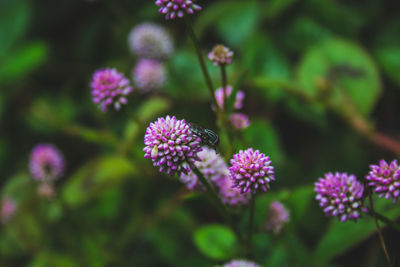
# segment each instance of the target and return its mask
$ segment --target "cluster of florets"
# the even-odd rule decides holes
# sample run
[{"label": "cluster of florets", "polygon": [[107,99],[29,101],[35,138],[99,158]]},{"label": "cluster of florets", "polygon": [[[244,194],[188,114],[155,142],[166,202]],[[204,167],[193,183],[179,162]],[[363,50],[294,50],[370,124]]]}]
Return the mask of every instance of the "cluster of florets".
[{"label": "cluster of florets", "polygon": [[[243,205],[247,204],[250,198],[251,198],[251,194],[250,192],[246,193],[242,193],[240,189],[234,186],[232,179],[228,175],[223,177],[225,179],[221,179],[218,184],[219,191],[220,197],[223,203],[232,206]],[[228,168],[227,171],[229,172]]]},{"label": "cluster of florets", "polygon": [[172,39],[169,33],[162,26],[151,23],[142,23],[133,28],[129,35],[128,40],[129,45],[131,52],[141,58],[154,59],[160,60],[166,58],[172,54],[173,50],[173,44]]},{"label": "cluster of florets", "polygon": [[230,173],[230,176],[233,181],[235,187],[240,188],[242,193],[252,192],[253,194],[259,191],[266,191],[269,189],[269,185],[271,181],[275,180],[274,175],[274,168],[271,164],[270,156],[266,156],[258,150],[254,151],[251,147],[245,151],[241,150],[236,154],[232,156],[234,157],[230,160],[231,166],[229,169]]},{"label": "cluster of florets", "polygon": [[271,231],[275,234],[279,234],[283,227],[283,225],[289,221],[290,217],[289,211],[285,208],[283,204],[277,201],[275,201],[269,206],[267,222],[266,221],[265,228],[266,230]]},{"label": "cluster of florets", "polygon": [[[217,185],[221,179],[222,179],[226,176],[227,168],[226,164],[222,158],[212,149],[206,146],[202,146],[202,151],[197,154],[200,160],[195,162],[195,165],[208,181],[214,185]],[[193,189],[203,189],[203,188],[199,181],[197,175],[193,172],[186,174],[182,174],[180,177],[181,181],[186,185],[188,189],[192,190]]]},{"label": "cluster of florets", "polygon": [[185,13],[189,14],[193,14],[195,12],[193,11],[198,11],[202,9],[199,5],[195,4],[194,0],[155,0],[155,4],[159,6],[159,12],[166,15],[166,19],[173,19],[177,17],[181,18],[182,17],[183,17]]},{"label": "cluster of florets", "polygon": [[400,168],[398,164],[397,160],[393,160],[389,165],[384,159],[380,160],[378,165],[370,165],[370,170],[367,176],[366,175],[366,180],[368,180],[368,185],[372,187],[375,192],[381,197],[385,197],[387,199],[393,198],[393,201],[396,202],[400,194]]},{"label": "cluster of florets", "polygon": [[174,116],[172,117],[168,116],[165,118],[160,118],[156,121],[147,127],[144,139],[145,147],[143,150],[145,153],[145,158],[151,159],[154,166],[158,167],[160,172],[166,172],[170,175],[186,173],[189,173],[195,162],[200,160],[197,153],[201,151],[201,139],[192,133],[188,124],[183,120],[179,120]]},{"label": "cluster of florets", "polygon": [[335,174],[331,173],[325,174],[324,178],[319,178],[315,185],[315,191],[317,194],[316,198],[319,202],[324,211],[327,216],[336,216],[343,222],[347,220],[357,220],[361,215],[361,211],[367,211],[363,206],[363,196],[364,188],[362,184],[357,180],[355,175],[349,175],[346,173],[342,173],[336,172]]},{"label": "cluster of florets", "polygon": [[242,113],[232,113],[230,116],[230,121],[232,125],[235,129],[239,130],[247,128],[250,124],[250,122],[248,116]]},{"label": "cluster of florets", "polygon": [[65,166],[65,161],[63,156],[61,152],[54,146],[50,144],[39,144],[33,148],[30,158],[29,168],[33,178],[36,180],[44,182],[50,182],[58,178],[63,174]]},{"label": "cluster of florets", "polygon": [[232,62],[233,52],[228,48],[220,44],[216,45],[215,45],[213,49],[208,55],[209,60],[213,62],[216,66],[222,65],[226,65],[231,63]]},{"label": "cluster of florets", "polygon": [[253,262],[247,260],[243,260],[242,259],[238,260],[233,260],[229,262],[224,264],[223,267],[259,267],[259,265]]},{"label": "cluster of florets", "polygon": [[[240,189],[233,187],[233,183],[229,176],[229,169],[223,158],[212,149],[208,147],[204,146],[202,151],[197,154],[201,161],[195,161],[195,165],[207,180],[218,192],[223,203],[234,206],[235,205],[239,205],[246,204],[250,196],[249,194],[242,194]],[[188,189],[192,190],[196,189],[201,191],[205,189],[194,172],[180,175],[180,180],[185,184]]]},{"label": "cluster of florets", "polygon": [[164,85],[165,79],[165,69],[162,63],[156,60],[148,59],[141,59],[137,64],[133,72],[133,76],[136,86],[143,91],[146,92],[159,89]]},{"label": "cluster of florets", "polygon": [[99,105],[100,108],[104,113],[110,105],[113,105],[116,110],[120,109],[122,104],[126,104],[128,102],[127,97],[133,90],[128,79],[124,77],[124,75],[120,73],[115,69],[106,68],[96,71],[94,74],[91,83],[92,94],[94,103]]}]

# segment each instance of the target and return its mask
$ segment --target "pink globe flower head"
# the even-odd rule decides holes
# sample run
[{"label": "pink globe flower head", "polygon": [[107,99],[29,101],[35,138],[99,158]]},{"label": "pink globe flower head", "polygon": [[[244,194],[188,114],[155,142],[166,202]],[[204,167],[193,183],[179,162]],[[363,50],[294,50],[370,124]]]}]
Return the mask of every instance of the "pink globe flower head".
[{"label": "pink globe flower head", "polygon": [[290,218],[289,211],[285,208],[283,204],[277,201],[276,201],[272,203],[271,204],[269,208],[267,221],[265,225],[265,229],[268,231],[272,231],[275,235],[280,233],[282,229],[284,224],[288,222]]},{"label": "pink globe flower head", "polygon": [[155,60],[141,59],[137,64],[133,72],[133,77],[137,87],[143,91],[143,92],[147,92],[151,90],[156,90],[162,88],[165,82],[165,69],[162,63]]},{"label": "pink globe flower head", "polygon": [[230,116],[230,121],[234,129],[241,130],[246,128],[249,127],[250,123],[248,116],[242,113],[232,113]]},{"label": "pink globe flower head", "polygon": [[370,170],[367,176],[366,175],[366,180],[368,180],[368,185],[372,187],[375,192],[381,197],[385,197],[387,199],[393,198],[393,201],[396,202],[400,194],[400,168],[398,164],[397,160],[393,160],[389,165],[384,159],[379,160],[379,165],[370,165]]},{"label": "pink globe flower head", "polygon": [[239,259],[241,260],[236,259],[238,260],[233,260],[229,262],[224,264],[223,267],[259,267],[261,266],[253,262],[247,260]]},{"label": "pink globe flower head", "polygon": [[[224,106],[225,106],[224,96],[224,92],[222,88],[223,87],[219,88],[215,91],[215,97],[219,108],[222,108]],[[236,95],[234,105],[234,109],[236,109],[237,110],[242,108],[243,106],[243,102],[245,95],[245,94],[243,91],[239,90]],[[225,95],[227,99],[232,93],[233,87],[228,85],[228,86],[225,87]],[[213,109],[215,109],[214,106]]]},{"label": "pink globe flower head", "polygon": [[251,147],[245,151],[241,150],[236,154],[232,156],[234,157],[230,160],[231,166],[229,169],[230,173],[230,176],[233,181],[235,187],[240,188],[242,193],[252,192],[254,194],[259,191],[263,191],[266,192],[269,188],[270,182],[275,180],[274,175],[274,168],[271,164],[270,156],[266,156],[258,150],[254,151]]},{"label": "pink globe flower head", "polygon": [[232,206],[238,206],[247,204],[251,196],[250,192],[246,193],[242,193],[240,189],[234,186],[232,179],[227,175],[223,179],[218,182],[219,192],[220,197],[223,203]]},{"label": "pink globe flower head", "polygon": [[[201,151],[197,154],[200,160],[195,162],[195,165],[208,181],[210,183],[214,186],[218,186],[219,182],[227,177],[229,173],[228,168],[225,162],[221,156],[215,152],[215,150],[210,148],[206,146],[203,146]],[[191,190],[197,189],[198,190],[204,190],[203,186],[198,180],[198,176],[193,172],[186,174],[183,173],[180,177],[181,181],[185,184],[188,189]]]},{"label": "pink globe flower head", "polygon": [[223,65],[227,65],[231,63],[232,62],[232,58],[234,53],[228,48],[222,45],[218,44],[219,45],[215,45],[213,49],[208,55],[209,60],[213,62],[215,66]]},{"label": "pink globe flower head", "polygon": [[142,23],[133,28],[128,37],[128,41],[129,47],[132,53],[142,58],[155,59],[161,60],[166,58],[171,55],[174,49],[172,39],[169,33],[165,29],[165,28],[156,24],[150,23]]},{"label": "pink globe flower head", "polygon": [[190,15],[194,13],[194,11],[199,11],[202,9],[199,5],[195,4],[195,0],[155,0],[155,4],[160,7],[159,12],[166,15],[167,20],[171,19],[175,19],[177,17],[182,18],[185,14],[190,14]]},{"label": "pink globe flower head", "polygon": [[3,198],[1,202],[0,219],[3,224],[4,224],[11,220],[15,213],[17,208],[17,206],[16,202],[12,199],[9,197],[7,196]]},{"label": "pink globe flower head", "polygon": [[29,165],[30,170],[32,177],[36,180],[44,182],[50,182],[58,178],[63,174],[65,167],[65,161],[63,156],[61,152],[54,146],[50,144],[39,144],[34,147],[31,153]]},{"label": "pink globe flower head", "polygon": [[202,150],[201,145],[201,139],[192,133],[188,124],[185,120],[179,120],[174,116],[172,117],[168,116],[165,118],[160,118],[156,121],[147,127],[144,142],[145,146],[143,150],[145,153],[144,157],[152,160],[154,166],[158,167],[160,172],[166,172],[170,175],[178,174],[179,176],[183,173],[189,173],[194,166],[195,162],[200,160],[197,154]]},{"label": "pink globe flower head", "polygon": [[363,205],[363,195],[364,189],[363,184],[358,181],[357,180],[355,175],[349,175],[346,173],[342,173],[336,172],[336,174],[330,173],[325,174],[324,178],[319,178],[315,185],[315,191],[317,194],[316,198],[320,203],[320,205],[327,216],[337,216],[341,222],[345,222],[347,220],[352,220],[356,221],[361,215],[361,211],[367,212],[366,208]]},{"label": "pink globe flower head", "polygon": [[105,112],[110,105],[113,105],[116,110],[120,109],[122,104],[126,104],[128,102],[126,97],[131,93],[133,89],[130,85],[128,79],[124,77],[124,75],[120,73],[115,69],[106,68],[96,71],[94,74],[91,83],[91,92],[94,104],[99,104],[100,109]]}]

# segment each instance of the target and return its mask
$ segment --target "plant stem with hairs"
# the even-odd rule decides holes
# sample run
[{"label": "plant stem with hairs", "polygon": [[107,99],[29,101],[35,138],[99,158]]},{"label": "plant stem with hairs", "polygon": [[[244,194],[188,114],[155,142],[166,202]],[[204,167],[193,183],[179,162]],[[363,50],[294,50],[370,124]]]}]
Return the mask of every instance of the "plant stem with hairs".
[{"label": "plant stem with hairs", "polygon": [[199,179],[202,184],[206,189],[208,193],[217,205],[223,216],[232,228],[240,242],[242,242],[242,236],[236,225],[235,225],[229,212],[225,205],[221,202],[220,198],[217,193],[204,176],[197,168],[192,169]]},{"label": "plant stem with hairs", "polygon": [[213,84],[205,63],[200,47],[200,45],[195,33],[191,22],[190,19],[185,16],[184,18],[190,38],[191,38],[195,47],[196,52],[204,78],[205,78],[206,84],[212,99],[213,104],[216,108],[218,114],[220,110],[215,97]]},{"label": "plant stem with hairs", "polygon": [[385,256],[389,266],[392,267],[393,267],[387,248],[379,223],[377,219],[376,213],[374,212],[374,208],[371,190],[370,189],[367,185],[366,180],[364,180],[364,186],[365,190],[367,190],[369,200],[370,208],[370,213],[372,216],[376,225],[378,234],[382,249],[383,249]]}]

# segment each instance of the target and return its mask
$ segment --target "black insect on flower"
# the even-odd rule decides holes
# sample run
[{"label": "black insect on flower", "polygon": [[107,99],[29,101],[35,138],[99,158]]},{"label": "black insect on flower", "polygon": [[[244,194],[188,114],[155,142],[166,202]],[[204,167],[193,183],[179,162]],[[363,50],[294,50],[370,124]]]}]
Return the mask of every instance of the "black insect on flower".
[{"label": "black insect on flower", "polygon": [[209,129],[203,127],[196,124],[191,123],[189,124],[190,128],[190,131],[197,136],[201,138],[203,144],[208,146],[212,148],[216,148],[219,144],[219,136],[213,131]]}]

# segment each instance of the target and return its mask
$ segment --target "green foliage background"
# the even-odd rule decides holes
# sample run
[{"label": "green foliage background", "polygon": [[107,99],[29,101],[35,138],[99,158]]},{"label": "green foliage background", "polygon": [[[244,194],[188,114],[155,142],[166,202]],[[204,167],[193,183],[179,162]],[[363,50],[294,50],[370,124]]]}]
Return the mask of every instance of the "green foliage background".
[{"label": "green foliage background", "polygon": [[[210,99],[191,43],[182,20],[164,21],[153,1],[117,0],[72,1],[28,0],[0,0],[0,196],[13,196],[18,204],[17,213],[9,223],[0,226],[0,266],[214,266],[242,256],[238,241],[212,203],[204,195],[187,192],[177,178],[159,174],[143,156],[143,138],[146,125],[160,116],[171,114],[216,130],[215,116],[210,108]],[[400,140],[399,108],[400,92],[400,6],[397,1],[281,0],[220,0],[216,1],[197,1],[204,9],[192,17],[195,30],[206,54],[215,43],[224,43],[235,52],[234,63],[228,69],[229,83],[234,84],[247,69],[248,74],[241,87],[246,93],[244,112],[250,116],[251,126],[243,132],[234,149],[253,147],[271,156],[276,172],[277,181],[272,185],[272,190],[257,199],[256,226],[261,230],[270,201],[281,200],[291,212],[291,221],[280,235],[276,236],[260,231],[255,236],[254,260],[264,266],[384,266],[385,262],[378,241],[372,220],[367,216],[358,222],[341,223],[325,217],[314,199],[313,182],[329,170],[355,173],[360,179],[367,173],[369,165],[381,158],[392,160],[397,155],[372,143],[346,121],[346,108],[351,102],[355,112],[379,131]],[[135,95],[121,111],[102,113],[91,101],[89,82],[94,71],[103,67],[115,67],[129,77],[137,59],[128,52],[127,35],[133,26],[146,21],[156,22],[165,26],[175,38],[176,51],[167,62],[168,82],[158,95]],[[56,184],[57,196],[51,200],[40,199],[36,193],[37,185],[30,176],[27,167],[30,151],[38,142],[51,142],[62,150],[67,160],[67,172]],[[399,264],[400,234],[388,227],[384,232],[391,253]],[[400,218],[400,207],[390,201],[376,200],[377,209],[392,219]],[[219,70],[207,63],[215,85],[220,85]],[[244,219],[237,221],[241,228],[246,228],[247,209],[243,209]],[[131,120],[131,114],[135,114],[140,121]],[[322,93],[329,86],[329,96]]]}]

